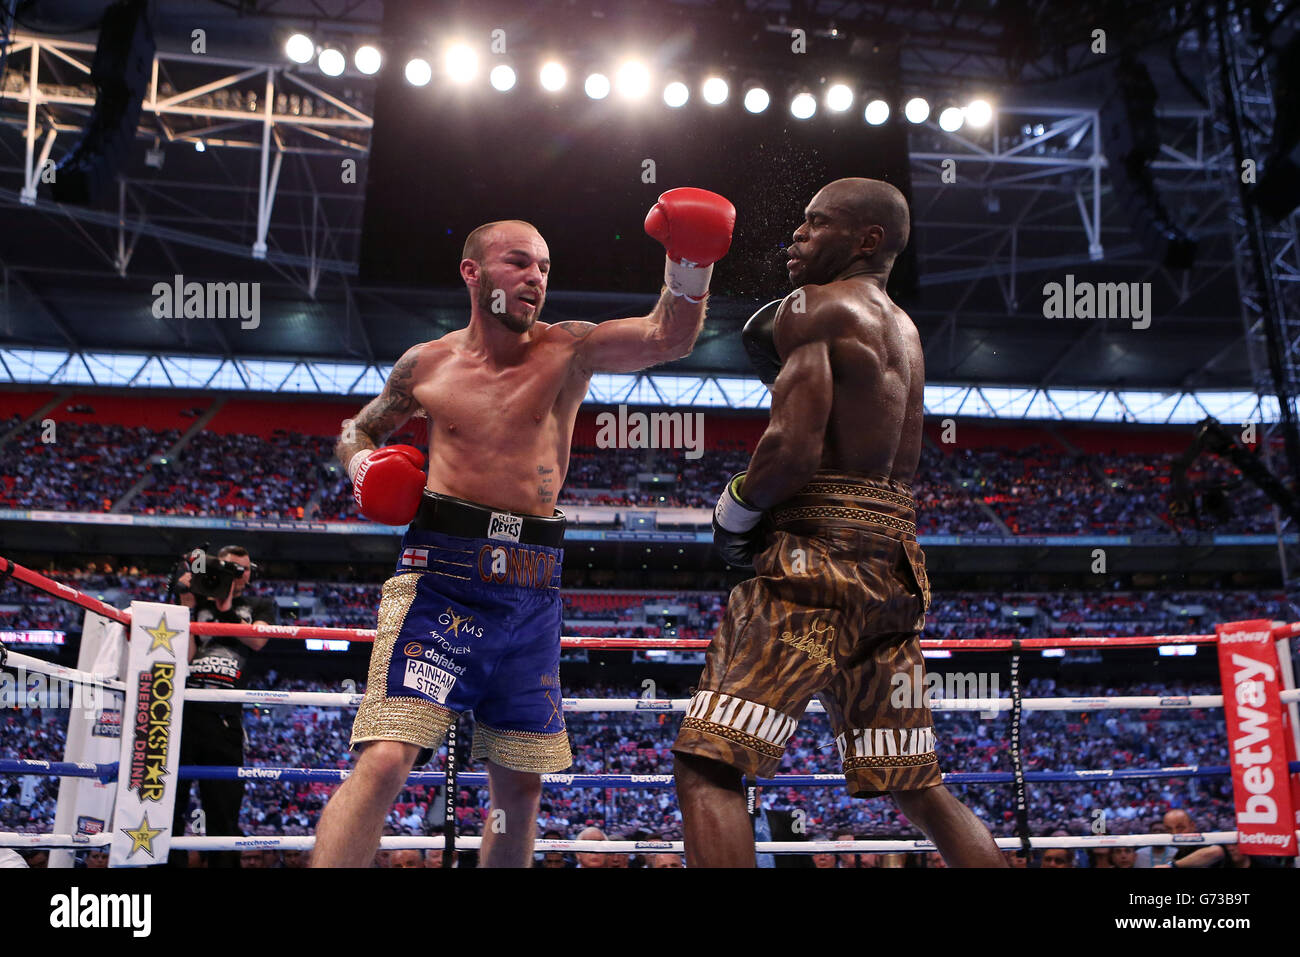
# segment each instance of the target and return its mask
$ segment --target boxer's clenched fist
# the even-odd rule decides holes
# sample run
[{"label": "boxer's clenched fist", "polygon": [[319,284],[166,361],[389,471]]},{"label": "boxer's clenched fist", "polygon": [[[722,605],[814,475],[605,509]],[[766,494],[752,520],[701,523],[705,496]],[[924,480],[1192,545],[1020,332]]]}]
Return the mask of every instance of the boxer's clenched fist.
[{"label": "boxer's clenched fist", "polygon": [[373,450],[364,450],[356,453],[348,467],[349,475],[353,483],[353,499],[364,516],[380,523],[391,525],[408,524],[416,515],[426,483],[424,454],[410,445],[395,445]]},{"label": "boxer's clenched fist", "polygon": [[747,503],[740,497],[739,490],[744,480],[745,472],[741,472],[729,480],[715,507],[713,520],[714,542],[725,561],[733,567],[752,568],[754,557],[764,548],[764,537],[760,522],[764,512]]},{"label": "boxer's clenched fist", "polygon": [[665,247],[667,254],[665,283],[673,294],[698,302],[707,294],[712,271],[712,265],[726,254],[730,246],[735,222],[735,207],[727,200],[718,194],[706,190],[687,187],[670,190],[661,195],[646,217],[645,231]]}]

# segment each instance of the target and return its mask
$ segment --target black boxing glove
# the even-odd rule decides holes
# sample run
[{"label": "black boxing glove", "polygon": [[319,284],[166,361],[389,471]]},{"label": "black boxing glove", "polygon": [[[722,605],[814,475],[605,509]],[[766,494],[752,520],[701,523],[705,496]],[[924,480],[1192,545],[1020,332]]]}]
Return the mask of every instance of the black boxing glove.
[{"label": "black boxing glove", "polygon": [[765,305],[753,314],[742,329],[742,341],[753,366],[764,383],[770,386],[775,380],[781,369],[782,361],[777,351],[774,340],[774,321],[784,299],[777,299]]},{"label": "black boxing glove", "polygon": [[743,482],[746,472],[740,472],[729,480],[715,507],[713,519],[714,543],[728,565],[744,568],[754,568],[753,558],[764,548],[764,537],[759,524],[764,512],[745,502],[739,495],[739,487]]}]

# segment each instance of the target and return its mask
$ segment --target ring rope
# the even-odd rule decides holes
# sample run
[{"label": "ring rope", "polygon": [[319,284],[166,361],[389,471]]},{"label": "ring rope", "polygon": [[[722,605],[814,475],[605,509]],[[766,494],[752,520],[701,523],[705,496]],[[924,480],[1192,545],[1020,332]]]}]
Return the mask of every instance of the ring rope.
[{"label": "ring rope", "polygon": [[[1028,711],[1091,711],[1136,709],[1186,710],[1223,707],[1223,695],[1169,696],[1059,697],[1022,698],[1022,709]],[[327,707],[353,707],[360,704],[363,695],[341,693],[206,689],[186,689],[186,700],[200,702],[242,702],[246,704],[297,704]],[[563,711],[577,713],[606,712],[684,712],[692,699],[600,698],[563,698]],[[928,703],[932,710],[963,711],[1011,711],[1012,703],[1010,698],[935,698]],[[1280,700],[1284,703],[1300,701],[1300,689],[1280,692]],[[825,713],[819,701],[810,701],[806,713]]]},{"label": "ring rope", "polygon": [[[1056,772],[1023,772],[1015,746],[1023,710],[1098,710],[1122,708],[1168,708],[1223,707],[1224,695],[1022,699],[1018,670],[1021,650],[1078,647],[1149,647],[1166,644],[1216,644],[1216,635],[1160,635],[1152,636],[1086,636],[1026,639],[920,639],[921,648],[960,650],[1002,650],[1011,652],[1012,699],[937,699],[931,706],[937,710],[1012,711],[1013,772],[959,772],[942,775],[947,783],[1013,783],[1017,788],[1016,838],[996,839],[1001,848],[1124,846],[1183,843],[1235,843],[1238,832],[1213,832],[1190,841],[1188,835],[1154,835],[1037,839],[1029,837],[1024,782],[1031,781],[1213,776],[1231,773],[1227,766]],[[192,634],[302,638],[340,638],[373,642],[374,629],[191,623]],[[129,614],[0,556],[0,582],[12,578],[122,624],[130,624]],[[757,853],[861,853],[934,849],[928,841],[856,842],[758,842]],[[363,696],[299,692],[194,691],[191,700],[356,706]],[[185,767],[178,769],[182,777],[342,781],[351,770]],[[315,837],[178,837],[171,843],[177,850],[313,846]],[[89,777],[107,781],[117,777],[117,764],[70,764],[66,762],[0,761],[0,772]],[[560,775],[542,775],[544,785],[573,787],[672,787],[673,775]],[[563,699],[564,711],[685,711],[687,699]],[[708,639],[603,638],[562,636],[563,648],[708,648]],[[122,682],[5,650],[5,663],[72,681],[125,691]],[[593,852],[684,851],[682,842],[593,842],[537,841],[535,850],[589,850]],[[109,836],[31,835],[0,831],[0,846],[106,846]],[[424,847],[443,850],[443,862],[448,865],[457,841],[453,832],[447,838],[383,838],[381,847]],[[840,774],[779,776],[755,782],[760,785],[796,787],[839,786]],[[407,781],[420,784],[425,776],[448,783],[457,778],[453,758],[444,772],[414,772]],[[1273,623],[1275,640],[1300,635],[1300,622]],[[466,785],[487,784],[487,775],[467,773],[460,777]],[[482,838],[463,837],[461,847],[476,850]],[[1300,700],[1299,689],[1282,693],[1283,703]],[[455,796],[447,799],[453,828]],[[1300,770],[1300,762],[1291,762],[1290,771]]]},{"label": "ring rope", "polygon": [[[211,766],[181,765],[177,771],[179,779],[206,780],[244,780],[274,782],[342,783],[353,769]],[[1043,782],[1222,777],[1232,773],[1228,765],[1185,765],[1143,769],[1114,769],[1023,772],[1024,780]],[[626,774],[600,773],[586,774],[546,773],[539,776],[544,787],[638,788],[665,788],[674,786],[674,774]],[[0,759],[0,773],[92,778],[105,782],[117,779],[117,762],[99,764],[43,761],[21,759]],[[843,773],[778,774],[772,777],[755,779],[755,785],[761,787],[812,787],[843,786]],[[942,772],[944,784],[1011,784],[1015,779],[1013,772]],[[443,771],[411,771],[406,780],[406,785],[441,785],[447,780]],[[485,786],[489,780],[484,772],[458,772],[458,781],[468,786]],[[1289,762],[1289,770],[1300,774],[1300,761]]]},{"label": "ring rope", "polygon": [[[977,639],[919,639],[922,649],[965,651],[984,650],[1023,650],[1092,647],[1145,647],[1176,644],[1215,644],[1217,637],[1212,634],[1142,636],[1080,636],[1012,639],[997,638]],[[286,625],[252,625],[211,622],[191,622],[191,634],[199,636],[313,638],[374,641],[376,629]],[[130,614],[0,556],[0,575],[9,575],[24,583],[122,624],[130,624]],[[561,639],[562,648],[631,649],[705,649],[710,643],[710,639],[611,638],[564,635]],[[1275,640],[1300,635],[1300,622],[1275,623],[1272,630]]]},{"label": "ring rope", "polygon": [[[1021,709],[1031,711],[1091,711],[1137,709],[1181,710],[1223,707],[1223,694],[1183,696],[1044,697],[1021,699]],[[214,703],[238,702],[249,705],[300,705],[348,708],[359,706],[364,696],[355,693],[279,691],[251,689],[186,689],[186,701]],[[648,712],[671,713],[685,712],[691,699],[609,698],[563,698],[563,711],[575,713],[606,712]],[[111,690],[125,691],[125,684],[112,677],[71,668],[11,651],[9,667],[23,667],[31,673],[41,673],[75,682],[99,685]],[[934,698],[929,703],[932,710],[965,711],[1010,711],[1014,707],[1010,698]],[[1300,702],[1300,688],[1279,692],[1282,703]],[[806,713],[825,713],[820,701],[813,700],[807,705]]]},{"label": "ring rope", "polygon": [[[1032,837],[1029,844],[1035,849],[1121,847],[1230,845],[1238,842],[1238,831],[1216,831],[1181,835],[1157,834]],[[814,854],[910,853],[936,851],[931,841],[919,840],[869,840],[857,841],[755,842],[756,853],[809,855]],[[311,850],[315,842],[315,836],[190,836],[172,837],[170,847],[176,850]],[[593,841],[537,839],[533,853],[560,852],[645,854],[664,853],[684,854],[684,841]],[[34,834],[19,832],[0,832],[0,847],[81,848],[107,848],[111,842],[110,835]],[[416,849],[444,851],[446,843],[442,836],[425,837],[397,835],[381,837],[380,850]],[[461,836],[455,843],[462,850],[479,850],[483,838],[476,836]],[[1020,838],[994,838],[1001,851],[1021,851]]]},{"label": "ring rope", "polygon": [[84,685],[96,685],[109,690],[126,692],[126,684],[110,674],[100,674],[62,666],[55,663],[16,652],[10,651],[7,663],[4,667],[15,669],[22,668],[31,673],[37,673]]}]

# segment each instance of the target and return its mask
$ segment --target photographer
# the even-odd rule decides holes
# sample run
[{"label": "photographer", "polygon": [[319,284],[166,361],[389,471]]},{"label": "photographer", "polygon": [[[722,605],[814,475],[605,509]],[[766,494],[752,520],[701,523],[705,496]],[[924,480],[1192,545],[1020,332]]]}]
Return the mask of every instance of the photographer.
[{"label": "photographer", "polygon": [[[200,548],[186,556],[170,586],[181,604],[192,609],[191,621],[245,624],[278,624],[278,610],[272,599],[243,596],[254,566],[246,549],[228,544],[213,557]],[[179,764],[187,765],[242,766],[244,741],[240,703],[194,703],[185,706]],[[188,688],[233,689],[246,687],[246,664],[249,652],[260,650],[269,639],[262,637],[197,637],[191,634]],[[243,780],[200,780],[199,789],[205,824],[202,833],[217,836],[240,835],[238,820],[245,787]],[[178,780],[172,835],[183,835],[187,821],[191,780]],[[241,859],[237,851],[212,852],[208,866],[215,868],[239,868]],[[187,867],[186,852],[174,851],[169,856],[169,866]]]}]

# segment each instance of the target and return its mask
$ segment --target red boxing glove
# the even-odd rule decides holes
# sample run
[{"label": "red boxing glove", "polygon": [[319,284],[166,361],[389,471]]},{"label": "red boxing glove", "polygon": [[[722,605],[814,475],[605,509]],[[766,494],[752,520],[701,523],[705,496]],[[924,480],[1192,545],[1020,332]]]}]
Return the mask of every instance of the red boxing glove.
[{"label": "red boxing glove", "polygon": [[401,525],[409,523],[416,515],[426,483],[424,454],[410,445],[394,445],[371,451],[367,450],[357,453],[349,465],[349,473],[353,483],[353,498],[364,517],[387,525]]},{"label": "red boxing glove", "polygon": [[721,195],[706,190],[688,187],[670,190],[662,194],[647,216],[645,223],[646,232],[666,247],[667,259],[665,281],[671,292],[699,302],[708,291],[712,264],[724,256],[730,247],[735,221],[735,207]]}]

